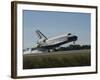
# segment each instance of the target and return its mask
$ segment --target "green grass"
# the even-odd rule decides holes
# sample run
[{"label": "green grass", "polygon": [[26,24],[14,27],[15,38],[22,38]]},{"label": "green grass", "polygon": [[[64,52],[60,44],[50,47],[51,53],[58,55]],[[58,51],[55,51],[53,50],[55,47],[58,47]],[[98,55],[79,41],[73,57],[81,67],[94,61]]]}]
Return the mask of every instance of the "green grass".
[{"label": "green grass", "polygon": [[48,53],[34,54],[29,54],[23,55],[23,69],[32,69],[36,68],[34,69],[39,68],[48,68],[63,67],[68,67],[83,66],[90,66],[91,65],[90,62],[91,64],[90,59],[90,50],[81,50],[83,51],[79,50],[81,51],[64,51],[56,52]]}]

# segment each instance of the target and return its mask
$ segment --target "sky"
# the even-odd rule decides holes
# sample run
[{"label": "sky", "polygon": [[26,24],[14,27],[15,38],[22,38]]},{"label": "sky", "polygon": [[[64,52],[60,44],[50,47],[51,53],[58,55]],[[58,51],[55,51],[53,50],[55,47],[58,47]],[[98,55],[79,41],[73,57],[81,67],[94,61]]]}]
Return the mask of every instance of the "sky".
[{"label": "sky", "polygon": [[81,13],[77,12],[79,13],[73,12],[66,12],[50,11],[43,11],[27,10],[23,10],[23,49],[28,48],[34,47],[34,46],[36,43],[38,39],[38,38],[35,32],[37,29],[41,31],[47,38],[54,37],[54,36],[61,35],[65,33],[70,33],[74,35],[77,35],[78,37],[78,41],[75,42],[78,44],[83,45],[87,45],[91,43],[90,39],[91,25],[90,21],[91,19],[91,14],[89,13]]}]

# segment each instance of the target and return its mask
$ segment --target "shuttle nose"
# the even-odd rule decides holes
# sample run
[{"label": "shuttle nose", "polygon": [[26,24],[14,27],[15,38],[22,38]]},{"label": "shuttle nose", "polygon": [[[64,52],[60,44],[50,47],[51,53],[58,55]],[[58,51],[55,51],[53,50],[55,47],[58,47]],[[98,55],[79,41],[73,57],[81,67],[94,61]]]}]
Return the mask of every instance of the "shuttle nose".
[{"label": "shuttle nose", "polygon": [[79,38],[76,36],[72,36],[67,38],[69,39],[67,40],[71,41],[75,41]]},{"label": "shuttle nose", "polygon": [[79,38],[77,36],[73,36],[73,38],[75,41]]}]

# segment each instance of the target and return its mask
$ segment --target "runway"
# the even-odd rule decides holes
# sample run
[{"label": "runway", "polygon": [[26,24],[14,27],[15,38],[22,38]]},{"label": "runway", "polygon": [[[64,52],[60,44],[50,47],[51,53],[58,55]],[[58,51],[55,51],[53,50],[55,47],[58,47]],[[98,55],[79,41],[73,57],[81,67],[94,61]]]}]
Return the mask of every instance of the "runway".
[{"label": "runway", "polygon": [[24,56],[32,56],[45,55],[49,55],[62,54],[73,54],[78,53],[76,54],[86,53],[90,53],[90,49],[86,49],[82,50],[74,50],[66,51],[62,51],[50,52],[38,53],[36,53],[32,54],[34,53],[24,54]]}]

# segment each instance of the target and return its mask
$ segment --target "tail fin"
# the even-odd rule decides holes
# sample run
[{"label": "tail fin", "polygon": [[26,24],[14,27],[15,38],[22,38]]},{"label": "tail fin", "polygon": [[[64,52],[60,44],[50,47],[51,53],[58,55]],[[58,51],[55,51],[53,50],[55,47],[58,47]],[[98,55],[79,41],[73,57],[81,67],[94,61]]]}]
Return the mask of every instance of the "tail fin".
[{"label": "tail fin", "polygon": [[47,37],[42,34],[39,30],[36,30],[37,35],[39,38],[40,39],[45,38],[43,39],[47,39]]}]

